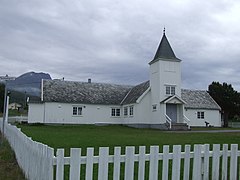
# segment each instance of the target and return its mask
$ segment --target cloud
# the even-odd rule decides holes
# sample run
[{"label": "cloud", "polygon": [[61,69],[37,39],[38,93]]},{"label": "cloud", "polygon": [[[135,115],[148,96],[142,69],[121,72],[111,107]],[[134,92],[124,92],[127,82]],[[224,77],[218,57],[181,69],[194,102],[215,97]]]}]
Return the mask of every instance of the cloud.
[{"label": "cloud", "polygon": [[85,81],[90,77],[96,82],[105,82],[123,84],[138,84],[148,79],[149,63],[153,58],[162,35],[162,30],[165,25],[168,38],[175,53],[182,61],[182,70],[183,88],[206,89],[211,81],[216,81],[232,83],[234,87],[240,90],[239,75],[238,76],[239,62],[240,27],[238,24],[240,5],[237,1],[213,0],[214,1],[187,0],[179,1],[175,0],[167,1],[141,0],[121,1],[99,0],[101,1],[54,0],[50,1],[42,0],[29,1],[25,0],[3,0],[0,4],[0,58],[2,75],[6,74],[17,76],[28,71],[41,71],[50,73],[53,78],[63,78],[73,80]]}]

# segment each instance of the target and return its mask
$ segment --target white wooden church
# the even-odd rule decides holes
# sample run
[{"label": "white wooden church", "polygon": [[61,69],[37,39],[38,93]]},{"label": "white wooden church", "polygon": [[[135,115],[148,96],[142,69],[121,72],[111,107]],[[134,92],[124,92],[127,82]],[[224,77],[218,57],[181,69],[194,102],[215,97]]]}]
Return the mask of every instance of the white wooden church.
[{"label": "white wooden church", "polygon": [[206,91],[198,90],[189,90],[181,88],[181,60],[176,57],[171,47],[164,31],[163,36],[153,60],[149,62],[150,70],[150,80],[135,86],[118,85],[101,83],[93,83],[89,80],[88,82],[80,82],[53,80],[42,80],[41,100],[37,102],[29,102],[29,106],[28,123],[39,123],[80,124],[121,124],[141,128],[176,129],[185,129],[194,126],[206,126],[206,124],[217,127],[221,127],[221,117],[220,108],[217,104]]}]

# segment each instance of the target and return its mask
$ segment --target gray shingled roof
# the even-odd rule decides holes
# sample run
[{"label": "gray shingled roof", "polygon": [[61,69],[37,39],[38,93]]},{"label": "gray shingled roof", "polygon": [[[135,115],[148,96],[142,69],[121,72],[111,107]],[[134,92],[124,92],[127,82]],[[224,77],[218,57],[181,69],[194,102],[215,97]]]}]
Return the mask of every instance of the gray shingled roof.
[{"label": "gray shingled roof", "polygon": [[145,82],[140,84],[132,88],[127,95],[123,101],[122,104],[130,104],[135,103],[140,96],[148,89],[149,85],[149,81],[147,81]]},{"label": "gray shingled roof", "polygon": [[158,59],[161,58],[166,59],[179,60],[175,55],[173,49],[172,49],[170,44],[165,34],[166,33],[164,33],[158,48],[155,55],[153,60],[148,64],[150,64],[154,62]]},{"label": "gray shingled roof", "polygon": [[48,80],[44,80],[43,83],[43,101],[46,102],[54,102],[75,103],[94,104],[115,105],[120,104],[123,99],[133,86],[120,85],[108,84],[98,83],[76,82],[70,81]]},{"label": "gray shingled roof", "polygon": [[[43,80],[43,102],[57,102],[72,103],[95,104],[112,105],[129,104],[136,103],[137,99],[150,87],[149,80],[136,86],[117,85],[111,84],[98,83],[76,82],[69,81],[51,80]],[[185,107],[188,108],[213,109],[221,110],[217,104],[207,92],[208,91],[196,90],[192,90],[182,89],[181,98],[186,102]]]},{"label": "gray shingled roof", "polygon": [[192,108],[207,109],[215,109],[220,110],[221,108],[219,106],[213,99],[209,94],[207,91],[199,90],[192,90],[182,89],[182,99],[188,103],[186,105],[185,103],[185,108],[189,108],[194,109]]}]

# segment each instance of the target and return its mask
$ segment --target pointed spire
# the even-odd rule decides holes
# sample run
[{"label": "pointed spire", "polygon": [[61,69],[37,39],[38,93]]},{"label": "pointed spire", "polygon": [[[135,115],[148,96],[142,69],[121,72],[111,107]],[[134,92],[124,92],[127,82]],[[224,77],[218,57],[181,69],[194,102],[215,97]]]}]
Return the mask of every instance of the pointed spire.
[{"label": "pointed spire", "polygon": [[[156,53],[153,60],[155,63],[155,60],[160,58],[174,60],[179,60],[175,55],[167,38],[165,32],[166,31],[165,26],[163,30],[163,35],[160,43]],[[152,62],[151,60],[150,64]]]}]

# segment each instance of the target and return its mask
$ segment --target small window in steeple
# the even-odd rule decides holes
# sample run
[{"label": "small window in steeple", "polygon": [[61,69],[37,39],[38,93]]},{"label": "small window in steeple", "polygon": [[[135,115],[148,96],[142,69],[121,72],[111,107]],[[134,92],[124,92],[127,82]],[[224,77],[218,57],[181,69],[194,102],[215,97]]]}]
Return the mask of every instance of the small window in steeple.
[{"label": "small window in steeple", "polygon": [[166,88],[166,95],[175,95],[175,86],[171,86],[167,85]]}]

